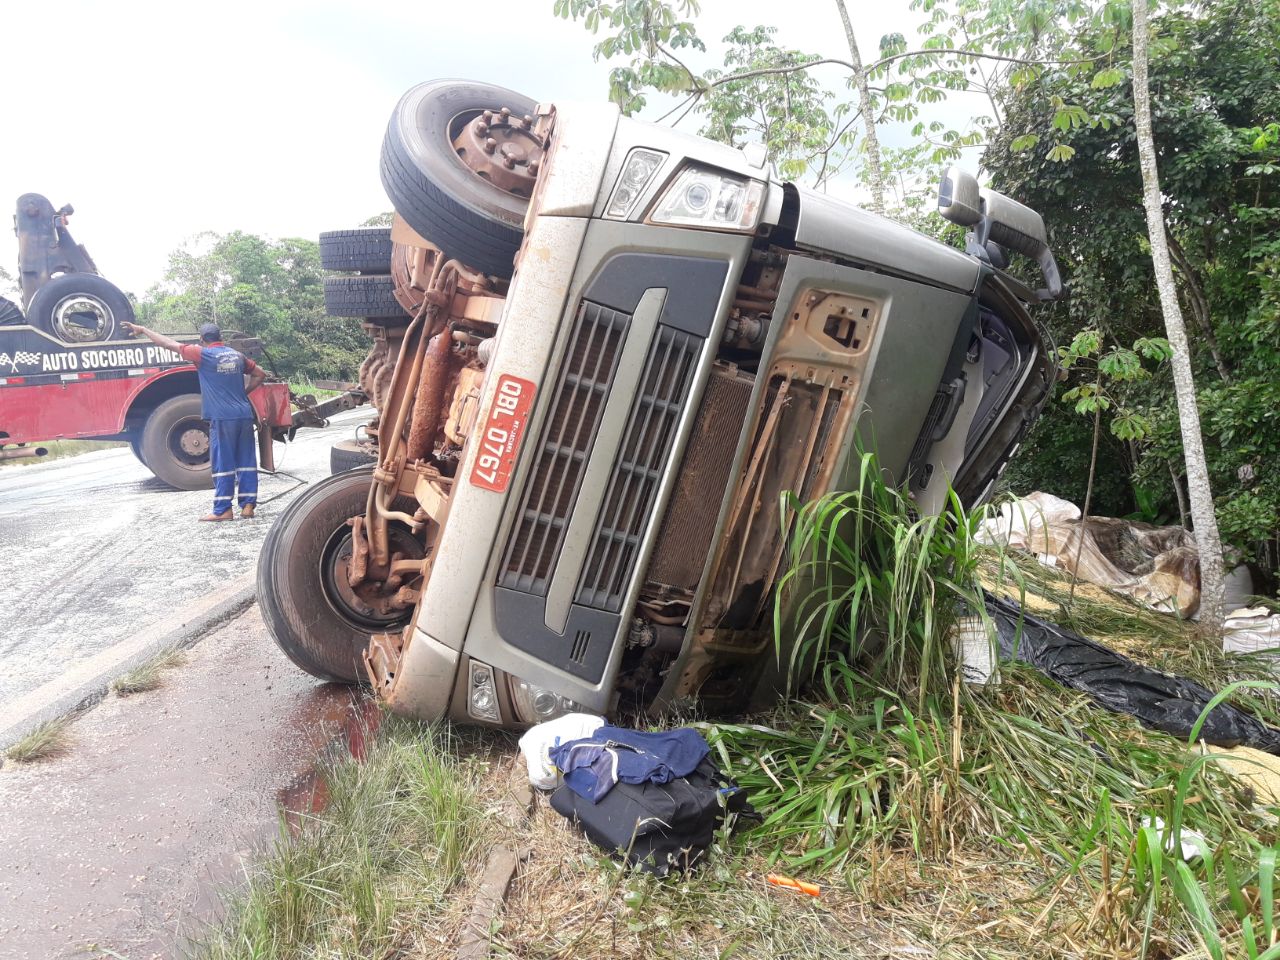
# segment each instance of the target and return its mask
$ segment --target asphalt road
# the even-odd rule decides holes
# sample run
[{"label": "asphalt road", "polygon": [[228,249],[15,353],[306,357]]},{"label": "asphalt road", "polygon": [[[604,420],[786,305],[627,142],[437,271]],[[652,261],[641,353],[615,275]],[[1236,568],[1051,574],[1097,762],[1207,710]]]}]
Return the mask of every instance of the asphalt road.
[{"label": "asphalt road", "polygon": [[279,832],[281,809],[306,815],[324,800],[314,763],[329,748],[353,750],[379,717],[378,709],[350,688],[316,682],[278,654],[254,606],[188,650],[184,664],[165,673],[159,689],[122,698],[113,694],[73,722],[66,754],[28,766],[7,762],[0,769],[0,957],[6,960],[151,960],[187,956],[183,942],[200,936]]},{"label": "asphalt road", "polygon": [[[154,478],[126,448],[114,448],[43,464],[0,468],[0,577],[4,598],[0,637],[0,706],[35,688],[76,663],[132,635],[236,577],[251,573],[270,523],[305,487],[285,476],[260,476],[260,499],[266,502],[254,520],[203,524],[196,519],[210,511],[212,491],[175,491]],[[329,448],[370,417],[369,410],[355,410],[333,417],[329,429],[300,431],[294,444],[276,444],[276,467],[311,483],[329,475]]]}]

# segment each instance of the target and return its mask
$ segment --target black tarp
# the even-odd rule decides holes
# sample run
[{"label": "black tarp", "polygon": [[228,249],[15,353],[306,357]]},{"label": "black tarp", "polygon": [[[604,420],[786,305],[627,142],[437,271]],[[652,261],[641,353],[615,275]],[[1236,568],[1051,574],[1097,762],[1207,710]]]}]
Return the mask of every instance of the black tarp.
[{"label": "black tarp", "polygon": [[[1017,659],[1035,667],[1060,684],[1087,693],[1102,706],[1112,711],[1132,715],[1145,725],[1185,740],[1202,713],[1216,693],[1195,682],[1151,669],[1070,630],[1035,617],[1013,601],[987,594],[986,607],[996,626],[1001,659]],[[1221,703],[1208,715],[1198,737],[1214,746],[1229,747],[1243,745],[1280,755],[1280,732],[1230,704]]]}]

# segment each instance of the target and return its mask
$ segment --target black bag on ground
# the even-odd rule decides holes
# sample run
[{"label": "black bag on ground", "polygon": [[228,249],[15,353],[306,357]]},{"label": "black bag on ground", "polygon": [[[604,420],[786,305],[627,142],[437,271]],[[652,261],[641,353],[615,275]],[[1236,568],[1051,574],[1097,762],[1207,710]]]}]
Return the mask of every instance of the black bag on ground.
[{"label": "black bag on ground", "polygon": [[703,859],[716,831],[728,814],[748,815],[752,813],[743,790],[723,775],[707,757],[690,775],[664,784],[618,782],[594,805],[563,784],[552,794],[551,805],[556,811],[578,825],[592,842],[612,854],[622,854],[628,864],[662,877],[671,871],[686,871]]}]

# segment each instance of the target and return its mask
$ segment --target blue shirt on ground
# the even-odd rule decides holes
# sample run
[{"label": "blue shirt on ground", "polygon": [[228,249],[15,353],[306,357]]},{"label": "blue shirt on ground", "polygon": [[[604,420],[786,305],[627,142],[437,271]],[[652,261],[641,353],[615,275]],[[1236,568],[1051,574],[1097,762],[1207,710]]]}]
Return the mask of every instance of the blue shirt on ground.
[{"label": "blue shirt on ground", "polygon": [[636,784],[648,782],[663,784],[691,773],[709,752],[709,745],[697,730],[685,728],[653,733],[633,730],[606,725],[601,727],[590,737],[564,743],[550,749],[550,759],[563,772],[566,785],[575,793],[594,803],[607,794],[618,781]]}]

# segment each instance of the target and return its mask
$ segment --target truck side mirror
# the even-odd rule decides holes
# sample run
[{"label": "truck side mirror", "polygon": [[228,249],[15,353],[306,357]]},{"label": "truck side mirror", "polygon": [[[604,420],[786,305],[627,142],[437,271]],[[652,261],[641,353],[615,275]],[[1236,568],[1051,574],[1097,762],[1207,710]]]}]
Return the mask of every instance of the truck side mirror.
[{"label": "truck side mirror", "polygon": [[959,225],[972,228],[966,243],[966,251],[1002,270],[1008,264],[1003,251],[1017,252],[1037,261],[1045,280],[1046,287],[1033,293],[1038,300],[1055,300],[1061,298],[1065,291],[1041,215],[1023,204],[989,188],[981,187],[974,176],[952,165],[944,172],[939,189],[939,211],[944,218]]},{"label": "truck side mirror", "polygon": [[971,174],[955,166],[950,166],[944,171],[939,189],[938,205],[939,211],[944,218],[958,225],[968,227],[977,225],[983,217],[981,191],[977,179]]},{"label": "truck side mirror", "polygon": [[1042,217],[1035,211],[1019,202],[988,188],[981,188],[980,193],[985,215],[990,221],[989,237],[1000,245],[1037,260],[1041,250],[1049,245]]}]

